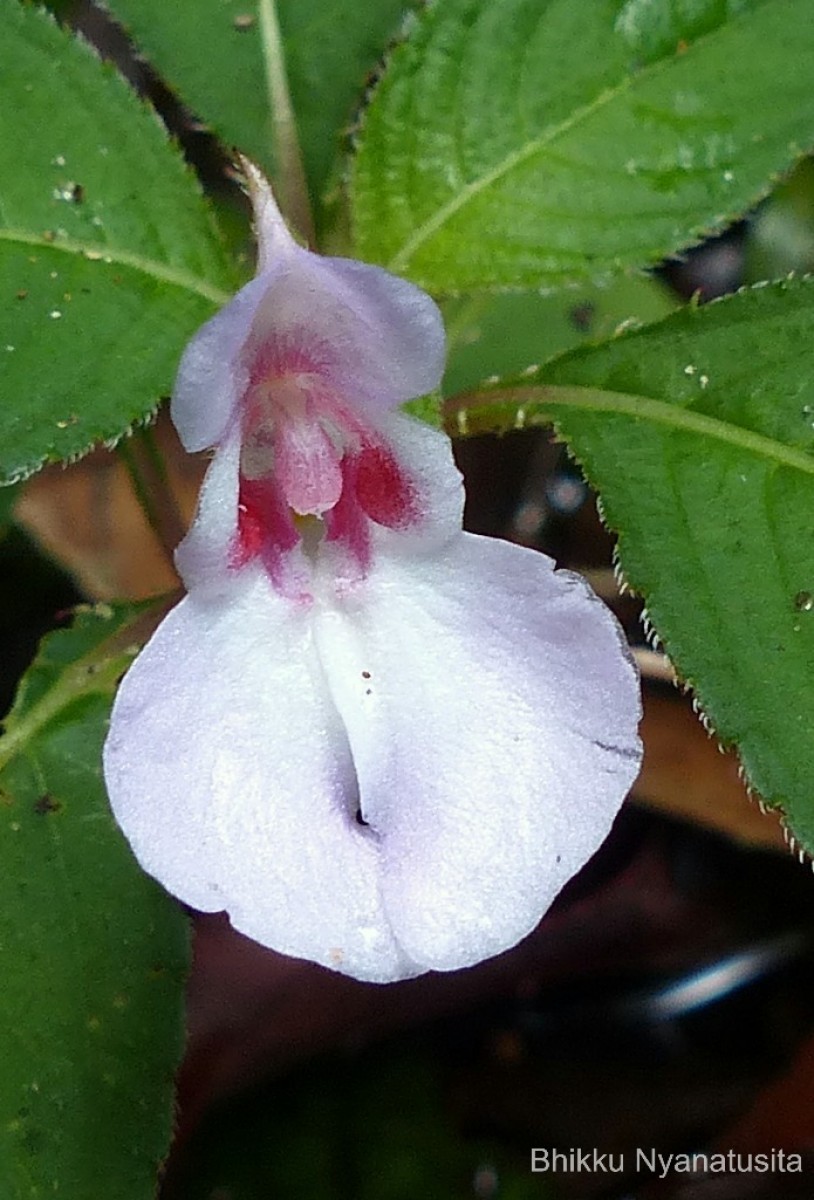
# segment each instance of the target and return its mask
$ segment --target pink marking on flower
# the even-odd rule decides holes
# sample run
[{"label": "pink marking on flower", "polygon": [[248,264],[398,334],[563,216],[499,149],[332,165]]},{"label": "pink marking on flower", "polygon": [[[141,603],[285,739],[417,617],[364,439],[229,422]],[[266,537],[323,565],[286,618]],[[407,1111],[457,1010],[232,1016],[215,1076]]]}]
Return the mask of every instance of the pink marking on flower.
[{"label": "pink marking on flower", "polygon": [[247,479],[241,475],[239,488],[238,511],[238,525],[231,549],[229,565],[234,571],[259,558],[275,586],[284,591],[284,556],[298,545],[300,537],[275,477],[259,479]]},{"label": "pink marking on flower", "polygon": [[370,569],[371,555],[369,522],[358,499],[358,458],[347,454],[342,462],[343,489],[338,502],[325,516],[326,542],[336,543],[348,551],[352,559],[363,575]]},{"label": "pink marking on flower", "polygon": [[298,514],[320,516],[335,506],[341,495],[343,484],[341,465],[342,457],[319,420],[315,420],[306,410],[312,406],[306,404],[305,416],[291,417],[282,413],[278,419],[274,440],[275,470],[288,505]]},{"label": "pink marking on flower", "polygon": [[418,523],[420,518],[419,495],[416,485],[401,468],[391,448],[383,443],[371,441],[363,445],[361,452],[356,457],[356,495],[359,503],[367,516],[377,524],[396,530],[403,530]]},{"label": "pink marking on flower", "polygon": [[336,398],[304,357],[275,356],[267,346],[258,351],[252,363],[251,382],[245,395],[241,459],[241,503],[245,510],[240,535],[242,551],[232,562],[237,568],[259,556],[277,589],[287,591],[282,572],[283,559],[301,542],[294,517],[314,516],[323,522],[326,541],[341,545],[362,578],[370,568],[370,522],[399,531],[419,524],[422,509],[419,485],[400,464],[391,446],[360,415]]}]

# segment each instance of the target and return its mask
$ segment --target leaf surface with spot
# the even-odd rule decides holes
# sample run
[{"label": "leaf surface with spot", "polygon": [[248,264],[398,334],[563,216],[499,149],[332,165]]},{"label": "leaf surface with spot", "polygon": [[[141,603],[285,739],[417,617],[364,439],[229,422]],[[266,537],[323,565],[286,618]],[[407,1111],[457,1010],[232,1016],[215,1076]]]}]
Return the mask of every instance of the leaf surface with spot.
[{"label": "leaf surface with spot", "polygon": [[25,477],[47,461],[81,455],[98,439],[114,440],[154,409],[160,396],[170,389],[181,348],[196,327],[226,299],[237,280],[207,206],[194,179],[155,116],[112,69],[36,7],[1,0],[0,70],[5,101],[0,111],[0,390],[5,399],[0,420],[0,482]]}]

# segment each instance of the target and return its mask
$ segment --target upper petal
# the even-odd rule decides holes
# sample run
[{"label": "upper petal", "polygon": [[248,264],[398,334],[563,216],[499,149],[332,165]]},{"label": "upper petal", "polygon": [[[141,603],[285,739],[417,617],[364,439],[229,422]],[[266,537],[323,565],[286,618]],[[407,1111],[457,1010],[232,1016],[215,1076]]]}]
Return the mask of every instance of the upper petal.
[{"label": "upper petal", "polygon": [[171,415],[184,447],[190,452],[195,452],[218,444],[237,415],[236,409],[249,383],[249,372],[242,351],[251,331],[257,308],[278,275],[285,272],[292,252],[298,249],[284,222],[267,181],[250,161],[242,158],[253,206],[255,230],[258,241],[257,275],[217,314],[200,328],[187,345],[181,359],[172,397]]},{"label": "upper petal", "polygon": [[438,386],[443,371],[445,347],[442,319],[434,302],[417,287],[376,267],[339,258],[322,258],[298,247],[285,268],[267,279],[266,290],[256,310],[251,331],[244,353],[253,379],[303,371],[319,378],[326,389],[367,415],[391,409]]},{"label": "upper petal", "polygon": [[192,452],[217,444],[238,415],[238,407],[251,383],[265,376],[303,370],[316,374],[339,397],[371,413],[386,410],[437,388],[444,368],[445,340],[442,318],[436,304],[420,288],[379,268],[343,258],[323,257],[297,245],[286,228],[268,184],[253,165],[246,163],[258,242],[258,275],[192,337],[182,357],[172,397],[172,417],[185,448]]},{"label": "upper petal", "polygon": [[381,838],[383,894],[389,920],[403,951],[424,969],[447,970],[466,966],[514,945],[535,926],[560,889],[600,846],[638,770],[642,750],[636,732],[640,706],[637,676],[614,618],[579,577],[555,571],[545,556],[489,539],[460,535],[440,554],[423,560],[381,557],[369,576],[364,602],[320,615],[317,626],[319,652],[353,751],[363,814]]},{"label": "upper petal", "polygon": [[355,774],[347,739],[323,679],[313,644],[309,611],[281,600],[260,574],[248,572],[230,604],[206,603],[189,596],[167,617],[124,678],[115,703],[105,753],[105,774],[113,811],[142,866],[182,901],[204,911],[227,910],[234,927],[268,946],[366,979],[385,980],[417,973],[395,944],[380,899],[377,840],[355,821],[357,798]]},{"label": "upper petal", "polygon": [[376,266],[338,257],[324,257],[298,246],[287,231],[267,181],[257,169],[246,163],[258,239],[260,276],[267,278],[267,291],[255,321],[252,339],[257,343],[276,343],[276,353],[315,361],[330,380],[339,395],[375,411],[386,410],[438,388],[444,368],[445,338],[442,317],[435,303],[422,289]]}]

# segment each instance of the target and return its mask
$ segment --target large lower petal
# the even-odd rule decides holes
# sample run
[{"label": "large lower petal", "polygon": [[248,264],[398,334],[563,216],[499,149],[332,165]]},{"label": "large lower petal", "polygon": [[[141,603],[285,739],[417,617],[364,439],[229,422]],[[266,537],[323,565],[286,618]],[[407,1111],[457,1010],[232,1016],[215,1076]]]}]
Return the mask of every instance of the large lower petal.
[{"label": "large lower petal", "polygon": [[189,596],[167,617],[124,678],[115,704],[105,754],[105,774],[114,813],[143,867],[181,900],[203,911],[227,910],[236,929],[284,953],[305,957],[364,979],[384,980],[418,973],[400,952],[387,924],[381,901],[377,838],[356,822],[357,798],[355,773],[345,733],[325,684],[314,648],[310,612],[281,599],[259,572],[246,571],[229,602],[202,602]]},{"label": "large lower petal", "polygon": [[359,595],[321,612],[316,623],[318,650],[352,747],[363,815],[381,839],[382,892],[390,924],[405,954],[423,969],[447,970],[467,966],[513,945],[534,927],[562,887],[600,846],[638,770],[641,752],[636,730],[640,712],[638,679],[614,618],[579,577],[559,571],[543,555],[488,539],[463,534],[433,557],[379,557]]}]

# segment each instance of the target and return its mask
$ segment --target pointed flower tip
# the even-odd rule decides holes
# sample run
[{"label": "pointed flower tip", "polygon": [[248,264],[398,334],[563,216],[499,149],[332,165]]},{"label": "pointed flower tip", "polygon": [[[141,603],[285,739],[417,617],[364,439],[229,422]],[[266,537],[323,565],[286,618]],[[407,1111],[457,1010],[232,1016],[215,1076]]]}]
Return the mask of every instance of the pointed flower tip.
[{"label": "pointed flower tip", "polygon": [[253,211],[253,221],[258,247],[258,270],[264,270],[275,255],[284,253],[288,250],[299,247],[287,225],[278,205],[270,182],[259,167],[251,159],[239,154],[238,159],[246,184]]},{"label": "pointed flower tip", "polygon": [[142,865],[180,899],[204,911],[228,911],[235,927],[267,946],[362,979],[384,982],[433,970],[455,970],[505,950],[530,932],[564,884],[589,859],[606,835],[640,764],[638,687],[614,619],[580,579],[558,572],[542,554],[462,533],[462,488],[446,437],[395,412],[399,403],[435,388],[443,365],[443,329],[437,307],[420,289],[373,266],[315,255],[293,242],[260,170],[244,160],[260,241],[260,273],[192,339],[183,357],[173,401],[173,416],[188,448],[216,447],[192,527],[177,558],[190,594],[160,626],[119,687],[105,750],[105,774],[113,810]]}]

